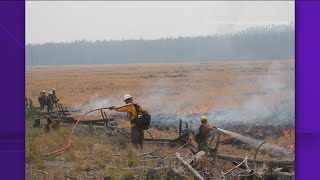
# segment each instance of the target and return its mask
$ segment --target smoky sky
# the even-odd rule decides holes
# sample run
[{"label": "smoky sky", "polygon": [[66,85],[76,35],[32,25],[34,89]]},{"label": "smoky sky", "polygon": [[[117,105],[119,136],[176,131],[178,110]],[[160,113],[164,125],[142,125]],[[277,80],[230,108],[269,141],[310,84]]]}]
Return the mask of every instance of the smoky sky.
[{"label": "smoky sky", "polygon": [[224,1],[216,2],[204,1],[200,2],[194,1],[176,2],[162,1],[145,2],[143,1],[97,1],[93,2],[85,1],[70,1],[66,2],[62,1],[26,1],[26,43],[33,43],[58,42],[68,42],[78,40],[101,40],[142,39],[156,39],[164,37],[195,36],[212,35],[217,34],[234,32],[252,26],[274,24],[287,24],[294,23],[294,1]]}]

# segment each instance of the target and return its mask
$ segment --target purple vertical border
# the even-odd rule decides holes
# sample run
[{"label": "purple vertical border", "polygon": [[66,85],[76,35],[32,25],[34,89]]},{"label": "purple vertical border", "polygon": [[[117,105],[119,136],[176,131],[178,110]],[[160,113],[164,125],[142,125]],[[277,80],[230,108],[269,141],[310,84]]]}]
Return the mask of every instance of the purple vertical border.
[{"label": "purple vertical border", "polygon": [[320,158],[319,154],[320,150],[320,74],[320,1],[300,1],[295,1],[295,10],[296,16],[295,20],[296,28],[296,38],[295,36],[296,54],[296,179],[319,179],[319,164]]},{"label": "purple vertical border", "polygon": [[[24,69],[25,65],[24,61],[25,51],[24,47],[25,41],[24,27],[25,23],[25,1],[0,1],[0,51],[1,69],[0,73],[1,85],[0,91],[1,97],[0,105],[2,110],[1,114],[0,137],[0,179],[25,179],[25,149],[24,136],[25,132],[24,123],[24,81]],[[318,179],[318,163],[320,159],[318,155],[320,151],[320,74],[320,25],[319,21],[320,17],[320,2],[314,1],[295,1],[296,13],[296,111],[296,179]]]},{"label": "purple vertical border", "polygon": [[0,103],[1,107],[0,124],[0,179],[7,180],[25,179],[25,134],[24,111],[25,82],[24,78],[25,68],[25,1],[0,1],[0,57],[1,63],[0,78],[1,82],[0,91],[1,98]]}]

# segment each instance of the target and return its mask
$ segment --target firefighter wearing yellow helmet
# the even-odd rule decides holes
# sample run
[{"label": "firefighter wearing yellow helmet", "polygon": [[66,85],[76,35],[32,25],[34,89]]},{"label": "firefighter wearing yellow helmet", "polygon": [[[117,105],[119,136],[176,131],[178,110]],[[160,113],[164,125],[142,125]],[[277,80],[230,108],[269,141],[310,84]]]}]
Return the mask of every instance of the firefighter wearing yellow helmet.
[{"label": "firefighter wearing yellow helmet", "polygon": [[207,122],[207,117],[205,116],[201,116],[200,121],[201,119],[201,123]]},{"label": "firefighter wearing yellow helmet", "polygon": [[207,142],[209,137],[209,133],[216,128],[216,127],[208,125],[207,122],[207,118],[206,116],[202,116],[200,117],[201,125],[199,127],[195,136],[195,141],[197,142],[198,146],[198,151],[203,151],[207,152],[208,148],[208,144]]}]

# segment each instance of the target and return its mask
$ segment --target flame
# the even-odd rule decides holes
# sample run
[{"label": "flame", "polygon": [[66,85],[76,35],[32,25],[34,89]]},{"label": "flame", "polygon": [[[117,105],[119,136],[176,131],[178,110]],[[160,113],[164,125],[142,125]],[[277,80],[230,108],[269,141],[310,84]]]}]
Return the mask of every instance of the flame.
[{"label": "flame", "polygon": [[287,138],[288,137],[294,137],[295,135],[295,129],[293,128],[286,128],[288,129],[283,129],[282,132],[283,137]]},{"label": "flame", "polygon": [[290,130],[282,130],[284,138],[285,137],[289,137],[290,133]]},{"label": "flame", "polygon": [[202,106],[198,106],[190,108],[189,113],[189,115],[194,114],[203,114],[207,112],[208,108],[209,107],[204,105]]},{"label": "flame", "polygon": [[289,146],[289,150],[294,150],[295,148],[295,144],[290,144]]},{"label": "flame", "polygon": [[202,110],[202,114],[207,112],[208,107],[207,106],[203,106]]}]

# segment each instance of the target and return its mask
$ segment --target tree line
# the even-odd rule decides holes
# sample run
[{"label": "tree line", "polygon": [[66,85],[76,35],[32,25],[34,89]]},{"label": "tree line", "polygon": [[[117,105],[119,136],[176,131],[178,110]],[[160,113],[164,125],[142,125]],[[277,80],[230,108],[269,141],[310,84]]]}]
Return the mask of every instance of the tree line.
[{"label": "tree line", "polygon": [[93,64],[116,64],[139,63],[154,63],[177,62],[207,62],[223,60],[281,60],[294,59],[294,29],[292,24],[289,25],[256,26],[237,32],[226,34],[191,37],[165,38],[152,40],[140,39],[114,40],[103,40],[93,41],[79,40],[71,42],[66,42],[56,43],[52,42],[40,44],[27,44],[26,49],[26,65],[32,66],[35,65],[70,65]]}]

